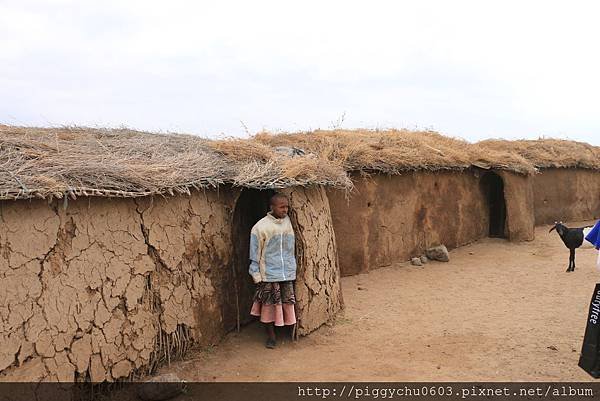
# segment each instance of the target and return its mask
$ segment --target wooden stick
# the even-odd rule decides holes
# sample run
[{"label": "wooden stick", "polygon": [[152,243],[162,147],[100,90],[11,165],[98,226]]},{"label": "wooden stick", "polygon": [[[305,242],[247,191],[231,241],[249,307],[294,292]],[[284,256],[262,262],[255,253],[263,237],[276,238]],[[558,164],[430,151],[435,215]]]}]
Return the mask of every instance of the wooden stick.
[{"label": "wooden stick", "polygon": [[232,266],[232,270],[235,290],[236,308],[236,330],[238,334],[240,331],[240,316],[239,293],[239,286],[237,276],[237,270],[236,268],[237,264],[237,260],[238,258],[234,251],[234,254]]}]

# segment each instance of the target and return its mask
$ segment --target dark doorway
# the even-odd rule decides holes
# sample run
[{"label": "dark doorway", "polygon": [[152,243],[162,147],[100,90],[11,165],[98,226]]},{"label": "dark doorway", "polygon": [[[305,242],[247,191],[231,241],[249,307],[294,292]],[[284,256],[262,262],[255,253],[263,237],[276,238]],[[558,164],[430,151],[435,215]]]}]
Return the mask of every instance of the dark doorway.
[{"label": "dark doorway", "polygon": [[502,178],[497,174],[492,172],[488,172],[482,177],[481,182],[485,196],[486,197],[489,211],[489,237],[505,238],[506,236],[505,230],[506,220],[506,204],[504,194],[504,186]]},{"label": "dark doorway", "polygon": [[232,301],[235,302],[235,308],[232,312],[236,315],[232,320],[236,322],[236,326],[246,324],[252,320],[250,313],[255,286],[248,272],[249,266],[249,254],[250,232],[255,223],[265,216],[269,209],[269,199],[275,192],[271,190],[265,190],[243,189],[236,204],[233,217],[233,236],[232,236],[234,251],[233,256],[233,280],[234,292]]}]

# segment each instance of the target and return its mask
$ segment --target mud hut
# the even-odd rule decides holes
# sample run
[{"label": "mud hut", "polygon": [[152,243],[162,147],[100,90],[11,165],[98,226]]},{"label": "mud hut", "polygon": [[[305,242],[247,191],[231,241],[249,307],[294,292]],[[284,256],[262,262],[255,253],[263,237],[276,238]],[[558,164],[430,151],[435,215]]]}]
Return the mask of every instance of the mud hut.
[{"label": "mud hut", "polygon": [[567,140],[551,139],[509,141],[503,140],[487,140],[479,143],[483,148],[493,151],[501,150],[521,156],[535,167],[537,171],[533,178],[533,186],[535,217],[535,224],[540,225],[552,223],[559,220],[566,221],[588,220],[600,218],[600,148],[586,143]]},{"label": "mud hut", "polygon": [[488,141],[472,144],[432,132],[344,130],[272,135],[264,132],[251,140],[210,141],[196,136],[82,128],[45,129],[0,126],[0,381],[76,380],[105,381],[132,378],[184,353],[191,344],[213,344],[227,332],[246,322],[253,287],[247,273],[249,228],[266,212],[266,201],[274,189],[287,193],[291,202],[290,216],[297,235],[298,278],[296,283],[299,334],[307,334],[329,320],[341,308],[340,275],[356,274],[420,255],[426,247],[443,243],[451,249],[490,235],[516,241],[533,239],[533,226],[555,219],[574,220],[600,216],[599,187],[600,164],[597,147],[565,141]]},{"label": "mud hut", "polygon": [[78,380],[100,382],[135,377],[185,352],[190,344],[211,344],[243,322],[249,307],[250,279],[247,273],[247,241],[251,225],[265,212],[267,192],[276,188],[290,195],[290,215],[297,232],[298,277],[296,285],[300,334],[307,334],[332,317],[342,305],[337,255],[326,187],[348,188],[351,184],[343,170],[312,155],[291,156],[257,143],[246,141],[211,141],[188,135],[152,134],[134,131],[75,128],[48,129],[0,126],[0,381]]},{"label": "mud hut", "polygon": [[520,156],[506,152],[481,149],[464,141],[448,137],[429,131],[422,132],[403,130],[336,130],[274,135],[263,133],[256,136],[257,141],[274,146],[296,146],[317,154],[333,163],[337,163],[349,173],[354,183],[354,189],[349,197],[338,191],[327,191],[338,245],[341,271],[342,275],[352,275],[421,255],[428,246],[444,244],[451,249],[487,236],[507,238],[512,241],[532,240],[534,231],[533,200],[531,177],[534,172],[533,166]]}]

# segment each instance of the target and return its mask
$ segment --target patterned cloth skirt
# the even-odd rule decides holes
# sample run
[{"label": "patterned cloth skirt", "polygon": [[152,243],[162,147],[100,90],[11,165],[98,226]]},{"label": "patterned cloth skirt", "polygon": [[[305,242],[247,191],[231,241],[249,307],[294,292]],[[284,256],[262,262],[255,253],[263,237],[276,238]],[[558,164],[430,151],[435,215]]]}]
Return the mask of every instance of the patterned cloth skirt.
[{"label": "patterned cloth skirt", "polygon": [[251,315],[260,317],[260,321],[264,323],[273,323],[277,326],[292,325],[296,323],[295,308],[294,310],[295,298],[293,281],[285,281],[281,282],[260,282],[257,286],[251,311]]}]

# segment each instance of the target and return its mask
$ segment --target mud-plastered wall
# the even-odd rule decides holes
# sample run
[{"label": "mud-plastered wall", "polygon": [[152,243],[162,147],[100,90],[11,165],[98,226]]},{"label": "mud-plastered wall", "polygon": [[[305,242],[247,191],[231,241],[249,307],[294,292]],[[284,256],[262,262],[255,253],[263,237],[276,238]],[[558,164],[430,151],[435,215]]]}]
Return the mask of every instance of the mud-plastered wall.
[{"label": "mud-plastered wall", "polygon": [[534,185],[535,225],[552,224],[556,221],[571,221],[595,219],[600,218],[600,172],[582,169],[543,169],[534,176]]},{"label": "mud-plastered wall", "polygon": [[313,331],[326,322],[331,320],[343,305],[337,249],[330,209],[326,191],[321,187],[312,187],[308,188],[297,187],[285,190],[289,197],[291,209],[290,214],[296,237],[296,257],[298,264],[296,284],[296,310],[298,317],[298,334],[305,335]]},{"label": "mud-plastered wall", "polygon": [[229,295],[232,280],[231,259],[232,252],[231,233],[231,216],[238,191],[223,190],[219,192],[208,191],[193,197],[183,197],[151,199],[144,198],[137,201],[146,239],[150,249],[149,253],[157,266],[156,273],[151,276],[151,287],[158,290],[159,297],[163,305],[160,316],[161,329],[167,333],[175,332],[179,324],[192,329],[195,342],[202,344],[215,344],[225,332],[233,327],[235,321],[226,321],[224,311],[232,302]]},{"label": "mud-plastered wall", "polygon": [[366,177],[354,176],[355,189],[348,200],[342,191],[328,190],[334,228],[337,240],[340,264],[342,275],[353,275],[421,255],[428,246],[443,244],[451,249],[487,236],[489,221],[487,201],[479,183],[480,177],[473,172],[442,172],[438,173],[416,172],[391,176],[376,174]]},{"label": "mud-plastered wall", "polygon": [[528,175],[521,175],[505,171],[498,172],[504,183],[504,193],[507,213],[506,218],[506,224],[507,238],[512,241],[530,241],[534,239],[535,220],[534,211],[533,178]]},{"label": "mud-plastered wall", "polygon": [[184,351],[191,342],[211,343],[224,334],[222,306],[226,301],[223,288],[231,273],[228,268],[231,245],[230,215],[235,197],[235,191],[208,191],[196,193],[189,197],[128,199],[81,198],[63,207],[63,202],[27,201],[0,201],[0,381],[71,381],[75,380],[108,381],[129,377],[132,373],[150,369],[156,364]]}]

